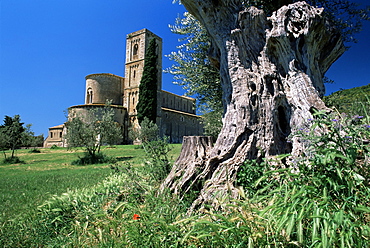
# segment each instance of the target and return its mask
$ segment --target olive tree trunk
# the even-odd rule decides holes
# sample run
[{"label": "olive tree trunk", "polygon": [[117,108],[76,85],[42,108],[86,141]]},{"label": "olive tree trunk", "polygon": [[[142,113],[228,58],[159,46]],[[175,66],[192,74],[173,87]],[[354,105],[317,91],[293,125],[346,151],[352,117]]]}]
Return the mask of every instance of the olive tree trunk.
[{"label": "olive tree trunk", "polygon": [[[273,13],[271,17],[267,17],[263,11],[254,7],[244,8],[239,0],[182,0],[182,4],[205,26],[212,40],[212,47],[210,57],[214,64],[219,67],[221,78],[225,110],[222,129],[214,146],[203,159],[182,161],[181,171],[186,173],[173,173],[161,187],[176,188],[176,192],[187,191],[191,185],[202,185],[199,197],[194,203],[193,208],[205,202],[212,203],[216,196],[229,195],[236,198],[238,193],[234,185],[238,169],[245,160],[286,153],[299,154],[304,148],[297,137],[289,142],[287,138],[295,128],[300,126],[312,117],[313,110],[327,110],[321,98],[325,91],[322,79],[329,67],[345,50],[339,33],[334,30],[323,17],[323,9],[313,7],[304,2],[299,2],[282,7]],[[199,168],[188,172],[186,168]]]}]

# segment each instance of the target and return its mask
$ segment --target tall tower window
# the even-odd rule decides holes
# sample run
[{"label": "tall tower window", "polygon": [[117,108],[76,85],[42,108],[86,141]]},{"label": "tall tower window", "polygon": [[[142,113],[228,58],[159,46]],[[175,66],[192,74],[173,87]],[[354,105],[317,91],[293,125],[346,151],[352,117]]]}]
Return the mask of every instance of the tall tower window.
[{"label": "tall tower window", "polygon": [[138,55],[138,51],[139,47],[138,44],[135,44],[133,48],[133,56],[137,56]]}]

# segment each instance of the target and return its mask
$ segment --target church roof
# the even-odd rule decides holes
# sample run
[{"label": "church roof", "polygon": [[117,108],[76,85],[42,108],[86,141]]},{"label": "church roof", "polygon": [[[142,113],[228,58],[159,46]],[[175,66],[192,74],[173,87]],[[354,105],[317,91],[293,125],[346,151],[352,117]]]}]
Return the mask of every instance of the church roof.
[{"label": "church roof", "polygon": [[48,129],[60,129],[64,128],[64,124],[60,124],[62,125],[53,126],[55,127],[51,127]]},{"label": "church roof", "polygon": [[193,114],[185,112],[172,109],[162,107],[161,109],[164,111],[172,112],[185,115],[193,117],[202,118],[202,117],[195,114]]}]

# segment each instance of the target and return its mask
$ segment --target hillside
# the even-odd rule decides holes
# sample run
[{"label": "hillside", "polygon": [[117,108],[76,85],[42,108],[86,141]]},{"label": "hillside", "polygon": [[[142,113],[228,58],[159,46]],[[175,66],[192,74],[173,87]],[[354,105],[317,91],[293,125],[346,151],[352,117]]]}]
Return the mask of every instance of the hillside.
[{"label": "hillside", "polygon": [[361,115],[365,115],[366,111],[370,115],[370,83],[369,85],[358,87],[354,87],[356,88],[342,90],[335,92],[330,95],[323,98],[324,101],[328,107],[333,107],[337,108],[340,113],[345,113],[355,115],[353,114]]}]

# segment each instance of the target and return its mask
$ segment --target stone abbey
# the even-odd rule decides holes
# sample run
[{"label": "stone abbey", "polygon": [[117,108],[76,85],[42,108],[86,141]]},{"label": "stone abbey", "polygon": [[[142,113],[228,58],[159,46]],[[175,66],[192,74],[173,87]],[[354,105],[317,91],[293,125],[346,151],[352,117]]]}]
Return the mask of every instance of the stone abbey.
[{"label": "stone abbey", "polygon": [[[71,113],[82,113],[92,108],[104,108],[106,101],[108,100],[112,101],[111,106],[115,112],[115,121],[121,125],[124,137],[122,143],[126,144],[131,142],[128,136],[128,131],[130,127],[134,127],[138,125],[136,105],[139,99],[139,86],[143,71],[145,60],[145,53],[151,39],[155,39],[157,44],[158,63],[157,102],[157,112],[156,123],[159,128],[161,136],[168,136],[171,143],[180,143],[183,136],[200,135],[204,132],[201,122],[201,117],[196,115],[195,108],[195,99],[185,96],[181,96],[162,90],[162,39],[153,33],[146,29],[141,30],[128,34],[126,40],[126,52],[125,77],[123,77],[108,73],[91,74],[86,76],[85,104],[73,106],[68,109],[71,119]],[[61,125],[49,128],[48,136],[44,143],[44,147],[59,146],[66,146],[66,142],[63,137],[66,132],[66,126],[63,124]]]}]

